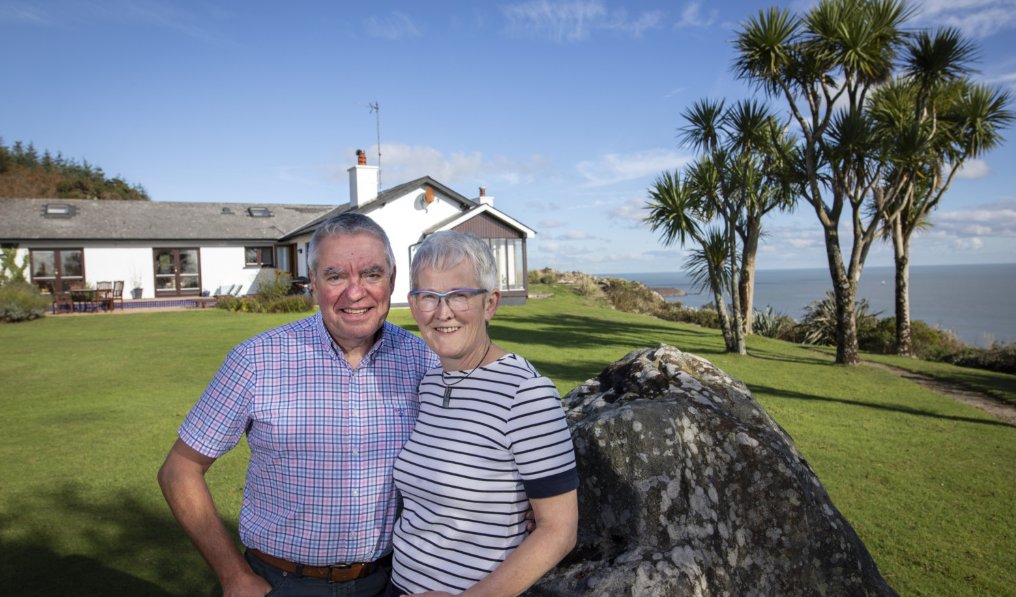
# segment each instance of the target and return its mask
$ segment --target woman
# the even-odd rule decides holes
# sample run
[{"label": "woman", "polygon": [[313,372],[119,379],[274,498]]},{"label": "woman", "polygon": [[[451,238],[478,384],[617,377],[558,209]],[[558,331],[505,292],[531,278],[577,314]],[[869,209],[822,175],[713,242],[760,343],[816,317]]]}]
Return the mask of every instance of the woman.
[{"label": "woman", "polygon": [[[493,254],[485,241],[461,232],[435,232],[419,248],[411,265],[410,307],[424,340],[440,358],[442,367],[430,370],[420,384],[420,415],[414,431],[396,461],[394,476],[405,505],[394,532],[395,553],[390,595],[516,595],[527,589],[566,555],[575,544],[578,517],[576,491],[578,485],[572,443],[556,388],[525,359],[492,343],[486,327],[496,311],[500,300]],[[526,534],[526,514],[531,508],[536,523],[534,532]]]}]

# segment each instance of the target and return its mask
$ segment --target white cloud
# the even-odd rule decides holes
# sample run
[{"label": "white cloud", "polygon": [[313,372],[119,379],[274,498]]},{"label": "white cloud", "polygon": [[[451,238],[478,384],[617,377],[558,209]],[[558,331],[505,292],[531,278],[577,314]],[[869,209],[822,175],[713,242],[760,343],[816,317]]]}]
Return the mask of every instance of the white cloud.
[{"label": "white cloud", "polygon": [[975,238],[959,239],[955,239],[952,244],[952,246],[955,250],[962,251],[976,251],[982,249],[984,246],[984,242],[979,238],[973,237]]},{"label": "white cloud", "polygon": [[706,28],[715,24],[718,19],[716,10],[711,10],[707,16],[702,16],[700,8],[701,2],[695,1],[687,4],[681,13],[680,20],[675,24],[675,28]]},{"label": "white cloud", "polygon": [[30,24],[35,25],[44,25],[49,23],[51,19],[49,15],[41,8],[26,2],[22,3],[16,2],[11,2],[0,5],[0,23]]},{"label": "white cloud", "polygon": [[367,34],[373,37],[390,40],[394,40],[410,38],[417,38],[421,36],[421,32],[409,15],[400,11],[393,11],[389,14],[380,16],[372,16],[365,20],[364,25]]},{"label": "white cloud", "polygon": [[610,11],[600,0],[580,0],[568,2],[552,2],[548,0],[534,0],[506,6],[502,10],[507,20],[509,32],[514,35],[529,37],[540,37],[560,43],[582,41],[588,39],[596,30],[610,30],[619,31],[635,37],[641,36],[644,31],[658,27],[664,16],[658,11],[650,11],[639,13],[631,18],[624,9]]},{"label": "white cloud", "polygon": [[544,237],[551,240],[562,241],[572,241],[595,240],[603,240],[603,239],[595,236],[583,230],[572,229],[557,235],[548,235]]},{"label": "white cloud", "polygon": [[609,210],[609,218],[621,221],[631,228],[645,227],[643,220],[647,214],[645,207],[647,202],[645,198],[633,197],[626,200],[620,205],[615,206]]},{"label": "white cloud", "polygon": [[1016,27],[1016,0],[917,0],[915,3],[918,13],[913,23],[926,27],[937,27],[948,26],[955,27],[968,36],[979,39],[988,37],[996,33]]},{"label": "white cloud", "polygon": [[983,177],[990,173],[990,168],[985,160],[977,159],[970,159],[963,163],[959,171],[957,172],[956,177],[962,179],[975,179]]},{"label": "white cloud", "polygon": [[557,228],[563,226],[564,224],[562,221],[554,219],[543,219],[538,224],[540,228],[547,229]]},{"label": "white cloud", "polygon": [[932,214],[932,221],[934,225],[931,231],[936,236],[942,236],[950,238],[987,237],[1016,237],[1016,200],[1009,200],[972,209],[964,210],[939,211]]},{"label": "white cloud", "polygon": [[[547,168],[548,161],[540,155],[534,155],[522,160],[514,160],[502,156],[488,157],[479,152],[454,152],[446,153],[434,147],[391,143],[382,145],[381,168],[382,186],[386,187],[427,175],[445,184],[457,188],[475,184],[486,186],[490,196],[497,197],[497,184],[510,185],[532,181]],[[332,177],[337,180],[345,180],[347,166],[334,168]],[[377,155],[377,145],[365,150],[370,159]],[[346,149],[344,155],[353,155],[353,149]]]},{"label": "white cloud", "polygon": [[691,160],[692,156],[669,149],[653,149],[627,154],[611,153],[605,154],[594,160],[581,161],[575,167],[586,180],[584,187],[599,187],[636,179],[657,174],[663,171],[680,168]]}]

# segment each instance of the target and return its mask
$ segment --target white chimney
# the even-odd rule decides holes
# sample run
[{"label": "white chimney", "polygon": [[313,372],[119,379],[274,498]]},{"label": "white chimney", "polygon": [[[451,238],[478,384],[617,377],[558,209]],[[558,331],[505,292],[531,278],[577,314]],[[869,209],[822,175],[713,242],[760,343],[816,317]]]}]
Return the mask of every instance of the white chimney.
[{"label": "white chimney", "polygon": [[350,180],[350,203],[353,208],[360,207],[377,198],[378,192],[379,168],[375,166],[368,166],[364,150],[357,150],[357,165],[348,169]]},{"label": "white chimney", "polygon": [[494,197],[486,195],[486,188],[483,186],[479,186],[479,193],[478,202],[482,205],[488,205],[493,207],[494,203]]}]

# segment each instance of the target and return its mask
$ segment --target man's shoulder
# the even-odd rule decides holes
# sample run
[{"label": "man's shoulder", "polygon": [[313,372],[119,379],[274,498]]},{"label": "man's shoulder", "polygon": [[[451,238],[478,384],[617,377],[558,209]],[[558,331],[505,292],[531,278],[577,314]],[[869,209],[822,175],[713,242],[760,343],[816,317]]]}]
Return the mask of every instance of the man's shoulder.
[{"label": "man's shoulder", "polygon": [[305,340],[318,334],[318,329],[322,324],[319,314],[315,313],[314,315],[296,320],[265,331],[255,335],[240,343],[237,348],[256,348],[274,346],[291,342]]}]

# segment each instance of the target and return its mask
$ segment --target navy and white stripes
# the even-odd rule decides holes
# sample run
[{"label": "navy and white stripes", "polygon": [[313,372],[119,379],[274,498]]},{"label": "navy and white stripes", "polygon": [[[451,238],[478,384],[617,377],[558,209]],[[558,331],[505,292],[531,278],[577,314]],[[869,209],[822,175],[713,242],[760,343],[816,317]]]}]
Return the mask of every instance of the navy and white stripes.
[{"label": "navy and white stripes", "polygon": [[[572,443],[555,386],[522,357],[510,353],[494,363],[477,369],[465,380],[466,372],[442,375],[440,368],[429,371],[420,384],[420,415],[415,429],[396,461],[394,477],[404,501],[404,509],[394,533],[396,552],[393,579],[398,586],[411,591],[438,590],[460,593],[494,569],[525,537],[525,519],[530,497],[548,497],[565,493],[578,487]],[[453,387],[448,407],[442,406],[446,378]]]}]

